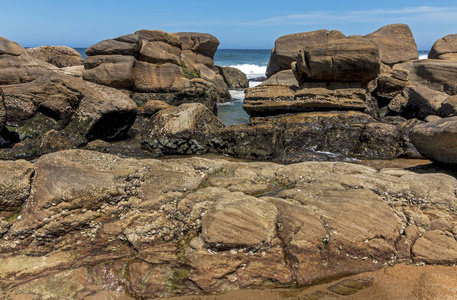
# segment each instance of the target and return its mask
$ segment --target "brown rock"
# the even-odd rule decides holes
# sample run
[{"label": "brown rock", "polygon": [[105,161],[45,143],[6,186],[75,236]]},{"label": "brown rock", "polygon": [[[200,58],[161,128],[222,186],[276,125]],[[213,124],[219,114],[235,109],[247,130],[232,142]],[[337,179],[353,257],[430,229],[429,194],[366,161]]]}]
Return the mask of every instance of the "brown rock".
[{"label": "brown rock", "polygon": [[143,92],[174,92],[186,88],[191,87],[191,83],[185,76],[182,67],[175,64],[168,63],[157,65],[159,64],[152,64],[145,62],[138,61],[133,69],[134,81],[134,89]]},{"label": "brown rock", "polygon": [[145,103],[145,104],[138,108],[138,113],[141,115],[147,116],[149,117],[161,110],[163,109],[167,109],[172,108],[172,106],[163,101],[159,100],[149,100],[149,101]]},{"label": "brown rock", "polygon": [[221,74],[228,88],[237,89],[249,88],[249,81],[246,75],[240,70],[236,68],[232,67],[224,67],[216,66],[217,69],[219,74]]},{"label": "brown rock", "polygon": [[29,196],[30,192],[33,169],[33,165],[30,163],[23,160],[16,161],[0,161],[0,211],[16,211],[22,206]]},{"label": "brown rock", "polygon": [[31,56],[38,59],[56,66],[60,68],[65,67],[81,65],[83,64],[83,59],[80,53],[74,49],[69,47],[63,46],[41,46],[34,48],[28,48],[27,51]]},{"label": "brown rock", "polygon": [[152,41],[152,42],[145,40],[142,44],[140,52],[140,60],[154,64],[173,63],[177,65],[181,64],[179,57],[182,51],[177,47],[160,41]]},{"label": "brown rock", "polygon": [[266,73],[267,77],[270,77],[274,74],[282,70],[286,70],[291,68],[290,66],[292,62],[297,61],[299,50],[304,49],[311,45],[325,43],[332,40],[336,40],[346,37],[339,31],[330,31],[323,29],[315,31],[293,34],[282,36],[275,41],[275,46],[272,50],[272,52]]},{"label": "brown rock", "polygon": [[417,46],[409,26],[405,24],[391,24],[385,26],[374,32],[364,37],[376,43],[379,49],[380,58],[381,62],[388,65],[392,65],[418,59]]},{"label": "brown rock", "polygon": [[412,142],[420,154],[421,154],[425,157],[435,161],[447,164],[457,164],[457,146],[456,142],[457,134],[457,117],[449,117],[436,121],[417,125],[410,131],[410,137]]},{"label": "brown rock", "polygon": [[451,96],[445,100],[441,103],[441,107],[438,109],[439,115],[441,115],[443,117],[447,117],[456,116],[457,114],[457,95],[453,95],[455,96]]},{"label": "brown rock", "polygon": [[190,103],[188,104],[183,104],[177,107],[161,110],[152,117],[147,126],[142,133],[144,142],[151,149],[158,149],[165,154],[179,154],[202,153],[207,152],[211,144],[216,131],[224,127],[221,121],[216,118],[208,108],[199,103]]},{"label": "brown rock", "polygon": [[132,55],[134,56],[138,54],[139,50],[138,44],[136,41],[123,39],[118,40],[116,39],[108,39],[93,45],[86,50],[86,55],[90,56],[101,55]]},{"label": "brown rock", "polygon": [[419,262],[423,261],[432,264],[453,264],[457,258],[457,241],[453,238],[455,237],[446,235],[444,232],[436,230],[432,230],[424,233],[422,237],[418,239],[412,248],[412,253],[415,260]]},{"label": "brown rock", "polygon": [[178,40],[175,36],[166,32],[158,30],[150,30],[145,29],[137,31],[134,34],[139,36],[139,39],[147,40],[148,41],[153,42],[157,41],[166,43],[177,48],[182,49],[182,42]]},{"label": "brown rock", "polygon": [[133,70],[136,61],[133,56],[117,55],[98,55],[94,56],[88,56],[84,62],[85,69],[82,75],[83,79],[89,81],[99,84],[117,88],[129,88],[133,86],[134,82]]},{"label": "brown rock", "polygon": [[271,76],[261,84],[265,85],[285,85],[293,87],[297,87],[300,85],[299,84],[294,73],[292,69],[288,69],[290,70],[283,70],[276,73]]},{"label": "brown rock", "polygon": [[264,244],[269,245],[276,234],[276,228],[277,210],[275,206],[267,202],[239,193],[233,193],[228,196],[220,198],[205,215],[202,219],[202,238],[209,247],[223,250],[237,248],[245,248],[254,249],[258,248]]},{"label": "brown rock", "polygon": [[299,83],[311,80],[324,81],[339,81],[360,82],[367,83],[377,77],[380,71],[380,65],[378,48],[374,43],[362,38],[349,38],[345,39],[332,40],[326,43],[321,43],[307,46],[300,50],[296,67]]},{"label": "brown rock", "polygon": [[215,37],[210,34],[205,33],[189,32],[180,32],[176,33],[172,33],[171,35],[179,40],[182,44],[182,50],[190,50],[194,52],[203,54],[210,57],[214,57],[215,54],[219,45],[219,40]]},{"label": "brown rock", "polygon": [[443,59],[456,58],[457,50],[457,34],[450,34],[436,41],[432,47],[428,55],[428,59]]}]

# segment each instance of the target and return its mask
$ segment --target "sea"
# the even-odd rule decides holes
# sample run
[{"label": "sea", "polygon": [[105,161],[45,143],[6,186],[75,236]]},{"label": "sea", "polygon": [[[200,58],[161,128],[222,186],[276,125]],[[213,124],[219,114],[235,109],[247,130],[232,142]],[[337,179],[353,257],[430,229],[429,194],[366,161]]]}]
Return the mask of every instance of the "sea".
[{"label": "sea", "polygon": [[[218,49],[214,58],[216,65],[223,66],[229,66],[237,68],[246,74],[249,80],[249,87],[254,87],[260,84],[265,77],[266,68],[270,57],[271,51],[270,49]],[[232,97],[232,101],[218,104],[218,117],[224,124],[229,125],[245,123],[249,123],[249,115],[243,110],[242,106],[244,98],[244,90],[242,89],[229,90]],[[428,55],[429,51],[425,50],[418,50],[419,59],[426,59]],[[86,48],[75,48],[84,58],[86,57],[85,52]]]}]

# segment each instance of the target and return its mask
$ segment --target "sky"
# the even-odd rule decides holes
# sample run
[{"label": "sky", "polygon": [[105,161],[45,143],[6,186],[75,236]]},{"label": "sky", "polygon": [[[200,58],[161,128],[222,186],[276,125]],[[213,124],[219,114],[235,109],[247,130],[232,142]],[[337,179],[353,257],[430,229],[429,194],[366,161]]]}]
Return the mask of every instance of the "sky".
[{"label": "sky", "polygon": [[403,23],[410,25],[419,50],[429,50],[435,41],[449,34],[457,34],[457,0],[385,0],[381,1],[363,0],[338,0],[264,1],[220,0],[216,1],[194,0],[121,0],[40,0],[0,0],[0,36],[14,41],[25,47],[33,47],[43,45],[64,45],[72,47],[88,47],[102,40],[134,32],[140,29],[150,29],[171,32],[189,31],[210,33],[220,40],[220,49],[271,49],[276,39],[283,35],[320,29],[339,30],[348,35],[366,35],[388,24]]}]

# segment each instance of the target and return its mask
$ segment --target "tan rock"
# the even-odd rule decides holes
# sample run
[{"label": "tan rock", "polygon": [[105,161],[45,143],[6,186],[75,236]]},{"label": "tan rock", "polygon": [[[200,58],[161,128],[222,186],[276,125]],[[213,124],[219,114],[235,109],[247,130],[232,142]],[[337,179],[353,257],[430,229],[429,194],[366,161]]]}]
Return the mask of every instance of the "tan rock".
[{"label": "tan rock", "polygon": [[13,211],[18,210],[29,196],[30,192],[31,179],[33,171],[33,165],[30,163],[23,160],[19,160],[17,161],[0,161],[0,210],[5,211]]},{"label": "tan rock", "polygon": [[450,34],[436,41],[432,47],[428,55],[429,60],[430,59],[455,59],[457,52],[457,34]]},{"label": "tan rock", "polygon": [[456,262],[457,256],[457,243],[453,236],[447,236],[444,232],[436,230],[426,231],[422,237],[418,239],[412,248],[412,253],[416,261],[421,262],[421,261],[426,262],[432,264],[452,264]]},{"label": "tan rock", "polygon": [[28,48],[27,51],[31,56],[38,59],[56,66],[60,68],[81,65],[83,64],[83,59],[80,53],[74,49],[66,46],[40,46],[33,48]]},{"label": "tan rock", "polygon": [[177,47],[173,46],[164,42],[158,41],[152,41],[152,42],[145,40],[142,44],[140,52],[140,60],[154,64],[172,63],[177,65],[181,65],[179,57],[182,51]]},{"label": "tan rock", "polygon": [[411,31],[408,25],[404,24],[391,24],[383,27],[376,31],[365,36],[368,39],[376,43],[379,49],[380,58],[382,62],[388,65],[391,65],[418,59],[417,47]]},{"label": "tan rock", "polygon": [[84,62],[85,69],[82,75],[83,79],[89,81],[99,84],[119,88],[128,88],[133,86],[134,82],[134,76],[133,71],[136,60],[133,56],[117,55],[98,55],[87,57]]}]

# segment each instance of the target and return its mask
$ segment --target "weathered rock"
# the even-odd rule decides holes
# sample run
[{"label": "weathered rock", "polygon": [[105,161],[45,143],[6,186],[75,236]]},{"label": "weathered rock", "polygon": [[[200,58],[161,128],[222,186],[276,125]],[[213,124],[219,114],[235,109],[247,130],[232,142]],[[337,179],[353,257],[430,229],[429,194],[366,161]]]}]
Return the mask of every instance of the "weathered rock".
[{"label": "weathered rock", "polygon": [[376,80],[376,87],[372,92],[378,101],[379,107],[384,107],[388,105],[392,99],[393,99],[398,95],[408,86],[408,82],[406,79],[400,78],[394,74],[381,74]]},{"label": "weathered rock", "polygon": [[293,70],[289,69],[290,70],[283,70],[276,73],[271,76],[267,79],[262,82],[263,85],[285,85],[293,87],[298,87],[299,85]]},{"label": "weathered rock", "polygon": [[380,59],[382,63],[392,66],[392,65],[418,59],[418,55],[417,46],[409,26],[405,24],[391,24],[385,26],[374,32],[365,36],[365,38],[370,40],[376,43],[379,49]]},{"label": "weathered rock", "polygon": [[181,49],[175,46],[173,46],[164,42],[158,41],[151,41],[143,40],[139,56],[140,60],[154,64],[173,63],[177,65],[181,64],[179,57],[181,53]]},{"label": "weathered rock", "polygon": [[447,118],[444,118],[440,120],[417,125],[411,130],[410,135],[411,141],[419,152],[421,154],[425,157],[444,164],[457,165],[457,145],[456,141],[457,137],[457,117],[451,117]]},{"label": "weathered rock", "polygon": [[325,43],[333,40],[337,40],[346,37],[339,31],[330,31],[323,29],[320,30],[309,32],[293,34],[282,36],[275,41],[275,46],[272,50],[272,52],[266,73],[267,77],[271,77],[274,74],[282,70],[286,70],[291,68],[291,63],[297,60],[298,56],[299,50],[304,49],[311,45]]},{"label": "weathered rock", "polygon": [[1,37],[0,38],[0,85],[7,84],[15,84],[32,81],[43,75],[50,73],[52,70],[57,69],[54,65],[48,64],[29,55],[26,50],[16,43]]},{"label": "weathered rock", "polygon": [[288,113],[294,113],[318,110],[330,110],[334,109],[343,110],[365,110],[367,107],[365,103],[366,99],[366,89],[358,87],[351,88],[350,85],[346,85],[350,88],[340,88],[344,85],[335,84],[319,83],[304,85],[298,88],[288,86],[276,85],[271,86],[264,83],[256,87],[247,90],[245,98],[243,102],[243,108],[250,116],[264,116]]},{"label": "weathered rock", "polygon": [[84,61],[84,65],[85,69],[82,76],[84,80],[90,81],[99,84],[117,88],[129,88],[133,86],[134,82],[134,78],[133,71],[136,59],[132,56],[120,55],[98,55],[94,56],[88,56]]},{"label": "weathered rock", "polygon": [[33,48],[28,48],[27,51],[31,56],[38,59],[56,66],[60,68],[65,67],[81,65],[83,64],[83,59],[80,53],[74,49],[66,46],[41,46]]},{"label": "weathered rock", "polygon": [[32,164],[23,160],[16,161],[0,161],[0,211],[18,211],[20,208],[29,197],[31,185],[31,180],[33,172],[33,164]]},{"label": "weathered rock", "polygon": [[137,31],[134,34],[138,36],[140,40],[146,40],[152,42],[163,42],[172,46],[182,49],[182,43],[174,36],[173,35],[163,31],[157,30],[150,30],[145,29]]},{"label": "weathered rock", "polygon": [[216,202],[209,210],[202,219],[202,238],[208,246],[217,249],[224,250],[236,248],[244,248],[255,249],[265,244],[270,244],[275,236],[276,232],[277,209],[273,204],[239,193],[234,193],[227,197],[223,197]]},{"label": "weathered rock", "polygon": [[377,45],[370,41],[362,38],[347,38],[345,39],[340,39],[318,44],[310,45],[300,50],[296,66],[297,78],[300,83],[312,80],[319,81],[339,81],[360,82],[367,83],[377,77],[380,71],[379,51]]},{"label": "weathered rock", "polygon": [[455,96],[451,96],[445,100],[441,103],[441,107],[438,110],[440,116],[445,117],[456,116],[457,114],[457,95],[453,95]]},{"label": "weathered rock", "polygon": [[138,114],[141,115],[149,117],[161,110],[166,109],[172,108],[172,106],[163,101],[159,100],[149,100],[149,101],[145,103],[145,104],[138,108]]},{"label": "weathered rock", "polygon": [[2,88],[0,86],[0,131],[3,130],[3,129],[6,124],[7,119],[5,105],[5,98],[4,93]]},{"label": "weathered rock", "polygon": [[86,50],[86,55],[90,56],[99,55],[133,55],[133,56],[137,55],[139,51],[138,46],[138,40],[128,40],[120,38],[115,39],[111,39],[105,40],[93,45]]},{"label": "weathered rock", "polygon": [[366,114],[352,111],[311,112],[289,115],[251,119],[251,123],[228,126],[220,131],[221,144],[217,150],[221,153],[237,157],[266,160],[273,160],[287,163],[308,160],[337,160],[348,156],[370,158],[392,158],[404,153],[402,149],[401,132],[395,126],[379,123]]},{"label": "weathered rock", "polygon": [[134,89],[141,92],[175,92],[182,89],[192,87],[189,79],[185,77],[182,67],[172,63],[156,64],[151,64],[146,62],[138,61],[135,65],[133,72],[134,80]]},{"label": "weathered rock", "polygon": [[[353,293],[353,299],[366,299],[373,295],[391,298],[404,298],[403,284],[421,296],[435,295],[434,284],[426,291],[410,286],[424,286],[420,279],[427,278],[427,282],[455,282],[454,271],[440,266],[405,266],[385,267],[400,262],[455,263],[453,233],[441,231],[457,226],[455,214],[457,181],[455,177],[439,173],[423,173],[397,168],[378,169],[354,164],[334,162],[310,162],[288,165],[260,162],[253,163],[197,158],[154,160],[123,159],[115,155],[79,150],[69,150],[41,156],[33,166],[35,177],[28,183],[31,191],[24,201],[19,215],[12,216],[9,221],[0,220],[0,280],[7,296],[24,297],[28,295],[66,299],[131,296],[138,298],[199,294],[258,287],[278,287],[303,286],[355,274],[360,275],[303,289],[287,289],[288,293],[304,299],[322,290],[334,296]],[[383,286],[393,278],[403,286]],[[239,224],[247,234],[241,235],[235,229]],[[20,170],[31,170],[32,163],[18,162],[28,165]],[[436,251],[431,251],[431,244],[436,244]],[[216,229],[225,224],[226,231]],[[221,214],[225,210],[234,214]]]},{"label": "weathered rock", "polygon": [[246,75],[240,70],[236,68],[232,67],[224,67],[216,66],[217,70],[218,70],[219,74],[221,74],[228,88],[238,89],[247,88],[249,87],[249,81]]},{"label": "weathered rock", "polygon": [[457,34],[450,34],[436,41],[432,47],[428,55],[429,60],[430,59],[446,59],[444,60],[451,59],[457,59]]},{"label": "weathered rock", "polygon": [[217,130],[225,126],[204,105],[197,103],[183,104],[177,107],[161,110],[152,117],[147,126],[142,133],[144,142],[151,150],[156,149],[160,150],[163,154],[179,154],[204,153],[208,151],[212,146],[214,136]]},{"label": "weathered rock", "polygon": [[[8,86],[4,87],[5,97],[5,103],[8,125],[12,125],[20,140],[35,146],[28,150],[33,152],[26,155],[38,155],[44,148],[40,149],[41,140],[49,130],[57,130],[67,141],[68,145],[74,147],[84,145],[89,140],[98,138],[107,139],[114,139],[123,137],[135,120],[137,106],[127,95],[114,89],[94,84],[69,76],[58,74],[49,74],[29,83]],[[3,155],[7,155],[15,149],[3,149]],[[53,140],[57,141],[55,134]]]},{"label": "weathered rock", "polygon": [[405,88],[402,93],[394,98],[388,105],[389,110],[406,118],[418,118],[423,120],[430,115],[438,115],[443,102],[450,97],[448,94],[434,90],[424,86],[419,85]]},{"label": "weathered rock", "polygon": [[203,54],[210,57],[214,57],[220,42],[219,43],[218,39],[210,34],[205,33],[189,32],[179,32],[177,33],[172,33],[171,35],[179,40],[182,44],[182,50],[190,50],[194,52]]},{"label": "weathered rock", "polygon": [[420,84],[440,92],[444,92],[450,95],[457,95],[457,82],[455,79],[457,75],[457,61],[439,60],[419,60],[394,66],[394,68],[408,72],[408,81],[416,84]]}]

